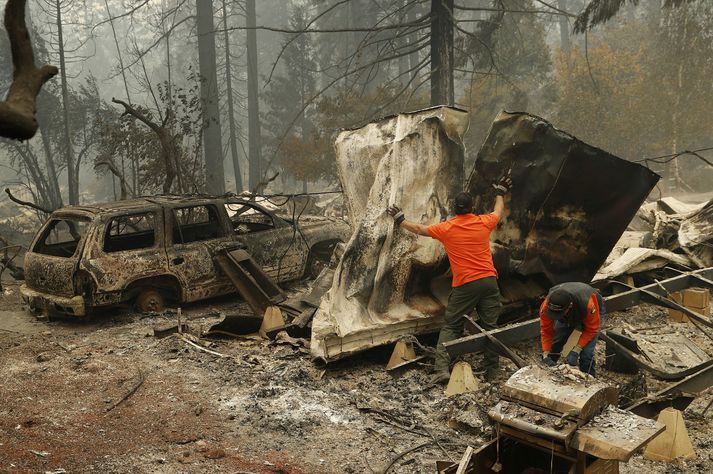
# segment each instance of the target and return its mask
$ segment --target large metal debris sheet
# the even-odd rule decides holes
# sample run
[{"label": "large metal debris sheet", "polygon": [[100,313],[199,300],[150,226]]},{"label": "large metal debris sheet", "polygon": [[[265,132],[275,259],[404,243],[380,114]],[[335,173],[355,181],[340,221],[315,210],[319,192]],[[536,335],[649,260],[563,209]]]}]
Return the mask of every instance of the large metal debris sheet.
[{"label": "large metal debris sheet", "polygon": [[554,127],[543,119],[526,113],[501,112],[494,121],[487,137],[477,156],[474,168],[468,180],[467,188],[476,198],[478,212],[490,212],[494,198],[490,184],[508,169],[512,170],[513,190],[507,203],[507,213],[494,235],[494,260],[500,275],[501,290],[508,301],[531,299],[534,295],[521,292],[523,279],[538,283],[537,293],[541,294],[551,285],[566,281],[590,281],[604,261],[660,177],[642,165],[623,160],[605,151],[589,145]]},{"label": "large metal debris sheet", "polygon": [[391,217],[384,211],[389,204],[398,203],[409,219],[425,224],[435,224],[448,217],[448,204],[461,189],[464,178],[462,137],[467,121],[467,112],[449,107],[438,107],[417,112],[389,117],[357,129],[340,132],[336,142],[338,171],[349,212],[353,232],[336,270],[332,287],[324,298],[313,320],[311,350],[314,357],[327,361],[371,347],[391,342],[406,334],[437,330],[442,323],[442,314],[449,285],[448,276],[440,281],[444,292],[432,288],[431,276],[443,273],[446,256],[439,241],[395,229]]}]

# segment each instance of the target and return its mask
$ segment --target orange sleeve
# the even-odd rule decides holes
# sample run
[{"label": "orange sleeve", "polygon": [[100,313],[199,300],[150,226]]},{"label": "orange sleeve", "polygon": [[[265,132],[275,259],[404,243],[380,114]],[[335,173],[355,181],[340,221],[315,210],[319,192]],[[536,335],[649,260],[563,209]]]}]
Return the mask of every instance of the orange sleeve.
[{"label": "orange sleeve", "polygon": [[549,298],[545,298],[540,307],[540,317],[541,339],[542,348],[543,352],[548,352],[551,350],[552,344],[554,337],[554,323],[552,319],[546,316],[546,310],[548,299]]},{"label": "orange sleeve", "polygon": [[446,230],[448,226],[448,222],[444,221],[437,224],[434,224],[427,227],[427,230],[431,238],[442,241],[445,236]]},{"label": "orange sleeve", "polygon": [[481,215],[482,221],[485,226],[490,230],[493,230],[497,225],[499,221],[499,219],[498,215],[494,213],[490,213],[490,214]]},{"label": "orange sleeve", "polygon": [[599,330],[600,324],[600,312],[596,294],[593,293],[590,297],[587,307],[587,314],[583,320],[583,330],[580,336],[577,344],[580,348],[584,348],[596,335]]}]

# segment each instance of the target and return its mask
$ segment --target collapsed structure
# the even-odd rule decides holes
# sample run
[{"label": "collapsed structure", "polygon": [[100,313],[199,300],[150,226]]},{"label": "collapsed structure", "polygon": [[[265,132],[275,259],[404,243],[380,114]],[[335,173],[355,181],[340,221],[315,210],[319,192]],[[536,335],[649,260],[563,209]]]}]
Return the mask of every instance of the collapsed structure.
[{"label": "collapsed structure", "polygon": [[645,167],[621,159],[585,143],[531,114],[503,112],[497,116],[478,155],[468,181],[464,183],[462,134],[465,129],[466,113],[458,109],[440,107],[383,119],[359,129],[341,132],[336,143],[338,167],[352,223],[352,235],[336,270],[332,286],[314,317],[311,348],[313,357],[328,361],[374,346],[390,343],[405,335],[432,332],[442,324],[441,316],[450,288],[445,253],[437,241],[397,231],[384,211],[389,204],[398,203],[411,220],[432,225],[450,216],[450,199],[464,188],[476,197],[476,212],[490,213],[495,198],[491,184],[510,170],[514,186],[505,214],[491,240],[501,291],[509,311],[525,308],[554,284],[566,281],[590,281],[660,177]]},{"label": "collapsed structure", "polygon": [[463,146],[461,138],[467,124],[467,112],[449,107],[438,107],[418,112],[388,117],[359,129],[340,132],[336,142],[338,170],[348,207],[353,232],[336,269],[332,287],[324,298],[313,320],[311,349],[314,357],[326,360],[332,360],[366,348],[395,341],[404,335],[436,330],[442,323],[441,315],[449,287],[448,280],[444,278],[441,286],[444,291],[437,291],[438,279],[431,278],[445,271],[446,255],[438,242],[395,231],[392,219],[384,212],[389,204],[398,203],[406,214],[425,224],[436,224],[447,217],[449,203],[462,188],[463,176]]}]

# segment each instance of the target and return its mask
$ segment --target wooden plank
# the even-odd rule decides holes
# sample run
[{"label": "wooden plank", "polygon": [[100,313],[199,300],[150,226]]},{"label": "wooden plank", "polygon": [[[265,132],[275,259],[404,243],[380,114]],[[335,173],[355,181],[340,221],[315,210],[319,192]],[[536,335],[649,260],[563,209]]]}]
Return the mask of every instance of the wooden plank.
[{"label": "wooden plank", "polygon": [[460,462],[456,471],[456,474],[465,474],[468,467],[470,463],[473,452],[473,447],[468,446]]}]

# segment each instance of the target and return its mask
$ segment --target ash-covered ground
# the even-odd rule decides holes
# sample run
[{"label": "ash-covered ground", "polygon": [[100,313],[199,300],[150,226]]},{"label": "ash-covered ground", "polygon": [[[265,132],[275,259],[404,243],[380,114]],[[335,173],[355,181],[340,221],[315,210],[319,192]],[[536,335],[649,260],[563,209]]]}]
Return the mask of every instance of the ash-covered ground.
[{"label": "ash-covered ground", "polygon": [[[497,384],[481,383],[479,392],[446,397],[442,387],[428,387],[429,361],[393,372],[384,370],[391,349],[376,349],[322,368],[311,361],[304,340],[265,341],[255,338],[231,339],[192,339],[218,355],[202,352],[176,336],[156,339],[151,328],[176,320],[175,312],[146,317],[126,309],[107,311],[88,322],[64,321],[40,322],[22,308],[16,284],[6,283],[0,314],[0,472],[34,472],[171,473],[182,472],[305,473],[367,473],[371,472],[434,473],[436,460],[459,459],[468,445],[479,447],[493,436],[486,412],[498,399]],[[684,414],[697,454],[696,459],[674,464],[648,461],[638,455],[620,469],[625,473],[713,472],[711,454],[713,409],[701,415],[713,396],[711,392],[695,401]],[[182,308],[192,334],[198,334],[220,319],[220,314],[243,313],[248,309],[232,297]],[[642,305],[627,312],[608,315],[605,327],[670,326],[662,309]],[[639,393],[644,382],[652,392],[664,385],[650,377],[638,378],[600,370],[598,378],[620,386],[624,393]],[[513,348],[528,361],[536,362],[540,355],[536,342],[530,341]],[[711,354],[711,340],[696,334],[695,328],[679,324],[673,328],[685,332]],[[516,369],[509,361],[503,361],[503,380]],[[480,356],[467,357],[477,372]],[[600,343],[598,360],[603,361],[605,344]]]}]

